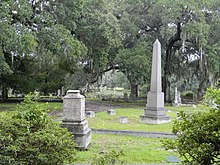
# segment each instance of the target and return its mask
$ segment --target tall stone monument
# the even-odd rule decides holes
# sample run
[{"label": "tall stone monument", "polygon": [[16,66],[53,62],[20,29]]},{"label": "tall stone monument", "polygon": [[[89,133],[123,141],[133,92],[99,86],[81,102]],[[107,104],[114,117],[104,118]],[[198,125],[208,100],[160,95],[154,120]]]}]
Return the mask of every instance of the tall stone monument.
[{"label": "tall stone monument", "polygon": [[88,128],[88,122],[85,117],[85,97],[81,95],[79,90],[69,90],[68,89],[67,94],[63,99],[63,114],[62,127],[66,127],[74,136],[74,139],[78,146],[77,147],[77,148],[82,149],[86,149],[90,143],[91,141],[91,130],[92,129]]},{"label": "tall stone monument", "polygon": [[144,111],[144,115],[142,116],[140,116],[141,122],[149,124],[160,124],[167,123],[171,121],[170,117],[166,115],[166,111],[164,108],[164,94],[162,91],[161,71],[161,45],[159,41],[160,40],[156,40],[153,45],[153,57],[152,62],[151,79],[151,83],[150,90],[147,95],[147,103],[146,107]]}]

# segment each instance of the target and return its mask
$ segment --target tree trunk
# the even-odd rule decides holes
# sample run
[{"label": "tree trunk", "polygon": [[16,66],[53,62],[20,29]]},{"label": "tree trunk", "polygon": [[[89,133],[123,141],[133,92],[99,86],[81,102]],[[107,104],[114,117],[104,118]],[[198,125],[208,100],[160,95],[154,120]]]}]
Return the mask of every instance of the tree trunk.
[{"label": "tree trunk", "polygon": [[181,30],[181,24],[179,21],[177,24],[177,30],[174,36],[173,36],[169,39],[168,44],[166,51],[165,63],[164,70],[163,85],[163,89],[165,102],[171,102],[170,93],[170,85],[169,78],[171,75],[172,69],[171,65],[172,59],[173,47],[175,43],[176,42],[180,40],[181,40],[181,39],[180,35],[182,31]]},{"label": "tree trunk", "polygon": [[138,85],[137,84],[131,83],[131,96],[130,94],[131,99],[134,99],[138,97]]},{"label": "tree trunk", "polygon": [[200,164],[204,165],[211,165],[211,159],[209,158],[205,158],[203,163]]},{"label": "tree trunk", "polygon": [[199,83],[199,87],[197,91],[197,99],[198,101],[202,99],[204,93],[204,89],[207,87],[206,82],[206,78],[202,76],[200,76]]},{"label": "tree trunk", "polygon": [[6,86],[2,85],[2,102],[4,102],[8,100],[8,88],[7,90]]}]

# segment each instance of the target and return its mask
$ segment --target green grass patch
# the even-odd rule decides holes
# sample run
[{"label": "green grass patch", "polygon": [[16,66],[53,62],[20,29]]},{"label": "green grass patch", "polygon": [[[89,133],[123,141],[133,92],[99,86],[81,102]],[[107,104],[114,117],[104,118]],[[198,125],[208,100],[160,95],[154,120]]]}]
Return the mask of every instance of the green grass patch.
[{"label": "green grass patch", "polygon": [[168,163],[166,160],[166,156],[177,156],[177,154],[173,152],[166,151],[162,146],[161,139],[155,138],[151,138],[137,137],[129,136],[109,135],[97,134],[93,134],[92,137],[92,142],[88,150],[86,151],[82,151],[78,152],[77,158],[77,162],[75,163],[84,164],[91,163],[91,161],[95,156],[96,154],[100,154],[104,153],[109,150],[115,149],[116,150],[121,150],[125,153],[124,154],[121,158],[123,160],[124,164],[143,164],[156,163],[161,164]]},{"label": "green grass patch", "polygon": [[99,99],[95,98],[87,98],[86,100],[100,103],[104,103],[113,105],[118,106],[120,106],[128,108],[144,108],[146,105],[146,100],[136,100],[122,101],[124,100],[116,101],[103,101]]},{"label": "green grass patch", "polygon": [[205,111],[211,108],[209,107],[204,105],[198,104],[200,105],[196,105],[196,107],[190,106],[181,106],[177,107],[173,106],[166,106],[166,109],[174,111],[178,111],[191,112],[191,113],[201,111]]},{"label": "green grass patch", "polygon": [[[90,128],[101,129],[123,130],[143,131],[148,132],[171,132],[172,130],[172,122],[169,123],[156,125],[146,124],[141,123],[140,119],[140,115],[142,115],[144,114],[144,110],[142,109],[130,109],[126,108],[128,109],[116,109],[116,115],[109,115],[105,112],[102,112],[96,113],[96,117],[92,118],[88,118]],[[127,116],[128,118],[128,123],[124,124],[123,124],[119,122],[119,118],[124,116]],[[176,112],[168,112],[167,114],[172,117],[172,119],[176,118]]]},{"label": "green grass patch", "polygon": [[[0,112],[5,111],[14,111],[16,110],[16,106],[20,103],[0,103]],[[52,110],[62,110],[62,106],[63,104],[59,102],[48,102],[49,109]],[[42,104],[44,104],[43,102]]]},{"label": "green grass patch", "polygon": [[0,103],[0,112],[3,111],[15,111],[16,109],[17,103]]}]

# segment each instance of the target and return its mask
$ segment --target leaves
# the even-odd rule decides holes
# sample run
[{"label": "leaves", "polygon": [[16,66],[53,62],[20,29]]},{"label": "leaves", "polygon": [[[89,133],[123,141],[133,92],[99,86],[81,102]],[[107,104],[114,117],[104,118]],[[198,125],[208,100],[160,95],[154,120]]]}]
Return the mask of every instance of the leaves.
[{"label": "leaves", "polygon": [[[212,164],[219,163],[220,161],[219,157],[220,153],[220,129],[219,131],[220,125],[220,120],[219,116],[220,116],[219,106],[218,109],[211,109],[206,112],[199,112],[192,114],[187,114],[184,112],[180,112],[181,120],[177,120],[174,122],[173,133],[177,135],[177,139],[173,140],[166,140],[164,143],[166,149],[174,149],[185,159],[183,163],[198,164]],[[206,98],[212,98],[217,101],[220,95],[219,89],[208,89],[206,96]]]},{"label": "leaves", "polygon": [[18,110],[12,115],[6,114],[1,114],[0,123],[0,157],[1,163],[6,164],[58,164],[62,164],[70,162],[74,162],[75,158],[76,150],[74,149],[75,145],[74,141],[72,139],[72,134],[67,131],[67,129],[61,128],[59,124],[53,122],[51,118],[47,113],[47,107],[43,104],[32,101],[33,95],[29,95],[25,100],[22,105],[18,106]]}]

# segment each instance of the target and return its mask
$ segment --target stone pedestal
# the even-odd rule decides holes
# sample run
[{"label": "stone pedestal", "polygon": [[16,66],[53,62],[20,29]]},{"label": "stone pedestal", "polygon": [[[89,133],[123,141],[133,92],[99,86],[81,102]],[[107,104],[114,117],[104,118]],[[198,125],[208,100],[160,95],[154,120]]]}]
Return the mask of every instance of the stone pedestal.
[{"label": "stone pedestal", "polygon": [[146,107],[144,111],[144,115],[142,116],[140,116],[141,122],[149,124],[160,124],[167,123],[171,121],[169,116],[166,116],[166,111],[164,108],[164,94],[162,91],[161,71],[161,45],[159,41],[157,40],[156,40],[153,46],[153,56],[152,61],[151,80],[151,85],[150,90],[147,95],[147,103]]},{"label": "stone pedestal", "polygon": [[74,139],[77,144],[77,148],[82,149],[86,149],[90,143],[91,141],[91,129],[88,128],[88,123],[86,119],[85,118],[85,97],[81,95],[79,90],[69,90],[68,89],[67,94],[63,99],[63,114],[62,127],[66,127],[74,136]]}]

